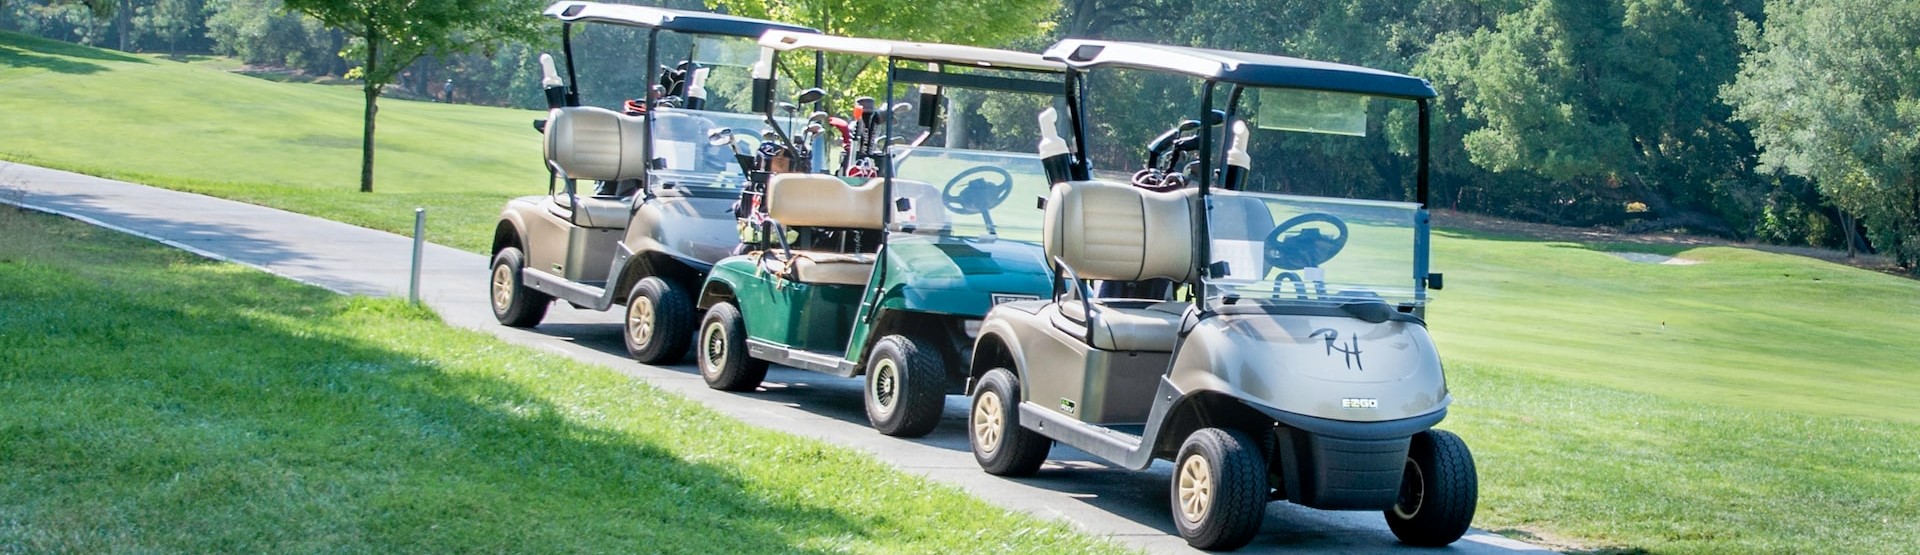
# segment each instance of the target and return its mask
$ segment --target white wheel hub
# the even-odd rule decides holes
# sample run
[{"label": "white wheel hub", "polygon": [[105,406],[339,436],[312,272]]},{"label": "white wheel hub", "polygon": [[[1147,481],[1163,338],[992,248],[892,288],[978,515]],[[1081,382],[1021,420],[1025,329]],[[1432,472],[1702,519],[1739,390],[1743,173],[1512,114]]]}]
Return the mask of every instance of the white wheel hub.
[{"label": "white wheel hub", "polygon": [[710,377],[718,376],[728,357],[726,341],[726,330],[721,322],[711,322],[702,333],[702,347],[701,351],[703,359],[702,372]]},{"label": "white wheel hub", "polygon": [[1205,518],[1209,509],[1214,486],[1210,467],[1204,457],[1196,453],[1189,456],[1181,463],[1176,475],[1181,517],[1190,523],[1199,523]]},{"label": "white wheel hub", "polygon": [[876,362],[869,378],[869,394],[879,413],[888,414],[892,412],[899,398],[899,374],[896,362],[890,359],[883,358]]},{"label": "white wheel hub", "polygon": [[492,282],[492,298],[495,310],[504,312],[509,306],[512,300],[513,279],[512,270],[507,264],[500,264],[495,267]]},{"label": "white wheel hub", "polygon": [[637,347],[644,347],[650,342],[654,329],[654,308],[650,299],[643,295],[634,297],[629,305],[627,327],[630,341]]},{"label": "white wheel hub", "polygon": [[1402,520],[1409,520],[1418,515],[1424,504],[1425,490],[1424,471],[1413,459],[1409,458],[1404,471],[1398,499],[1392,509],[1394,516]]},{"label": "white wheel hub", "polygon": [[982,390],[976,402],[972,417],[974,438],[977,444],[984,453],[996,452],[1003,438],[1003,427],[1005,423],[1002,417],[1002,402],[997,394],[990,390]]}]

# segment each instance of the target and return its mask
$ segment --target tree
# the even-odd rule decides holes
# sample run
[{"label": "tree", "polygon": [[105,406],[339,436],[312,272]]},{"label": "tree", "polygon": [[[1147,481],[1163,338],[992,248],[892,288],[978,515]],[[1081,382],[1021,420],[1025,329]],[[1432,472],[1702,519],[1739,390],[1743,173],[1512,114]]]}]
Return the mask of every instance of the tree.
[{"label": "tree", "polygon": [[1760,150],[1761,171],[1788,173],[1813,179],[1822,193],[1844,212],[1858,216],[1867,227],[1875,245],[1909,269],[1920,269],[1920,132],[1920,45],[1920,3],[1868,0],[1770,0],[1765,7],[1765,27],[1747,20],[1740,28],[1741,43],[1748,48],[1736,80],[1721,90],[1723,97],[1737,108],[1732,116],[1751,125],[1751,133]]},{"label": "tree", "polygon": [[1453,98],[1472,127],[1460,140],[1473,163],[1492,172],[1526,175],[1551,182],[1559,196],[1547,200],[1553,205],[1591,204],[1583,214],[1625,216],[1627,202],[1643,202],[1664,225],[1728,234],[1738,233],[1724,223],[1728,206],[1742,191],[1751,149],[1738,129],[1726,124],[1731,108],[1718,101],[1717,89],[1732,78],[1738,64],[1734,33],[1741,9],[1722,0],[1541,0],[1499,18],[1495,28],[1441,37],[1416,71],[1434,78],[1443,93]]},{"label": "tree", "polygon": [[[1053,0],[924,0],[913,2],[880,2],[869,0],[707,0],[709,7],[722,8],[735,15],[801,24],[816,28],[828,34],[995,47],[1001,47],[1018,39],[1040,35],[1051,29],[1053,25],[1046,19],[1058,6]],[[852,83],[865,69],[871,58],[859,57],[837,67],[830,62],[827,70],[830,83]]]},{"label": "tree", "polygon": [[374,139],[378,97],[383,87],[392,82],[410,63],[431,52],[460,52],[493,45],[507,40],[530,40],[535,39],[539,21],[539,4],[533,0],[285,0],[286,6],[315,18],[354,37],[353,42],[341,53],[342,57],[351,56],[361,64],[347,75],[362,80],[365,96],[361,192],[373,192]]}]

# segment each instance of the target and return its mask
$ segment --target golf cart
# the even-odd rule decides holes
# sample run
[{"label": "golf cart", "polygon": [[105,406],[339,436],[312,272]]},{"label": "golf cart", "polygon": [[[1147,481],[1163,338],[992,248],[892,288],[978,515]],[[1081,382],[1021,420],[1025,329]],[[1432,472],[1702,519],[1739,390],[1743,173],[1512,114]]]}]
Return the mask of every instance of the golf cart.
[{"label": "golf cart", "polygon": [[[842,134],[842,158],[825,173],[785,173],[770,177],[763,233],[751,252],[718,262],[709,275],[696,305],[707,313],[700,326],[695,355],[706,383],[721,390],[749,391],[759,387],[771,362],[844,377],[866,375],[865,408],[872,425],[883,434],[906,437],[924,436],[937,425],[947,393],[961,393],[977,323],[995,303],[1039,298],[1052,290],[1039,241],[1040,213],[1033,204],[1049,187],[1039,156],[995,150],[995,143],[1014,149],[1025,140],[1011,135],[998,142],[978,123],[965,132],[943,119],[977,120],[978,107],[989,102],[1027,102],[1030,110],[1059,100],[1063,66],[1034,54],[981,48],[771,31],[760,40],[779,70],[795,52],[827,53],[832,60],[886,71],[886,95],[854,99],[851,118],[824,116]],[[895,103],[895,91],[918,91],[917,104]]]},{"label": "golf cart", "polygon": [[[1192,545],[1204,549],[1238,549],[1256,534],[1272,499],[1330,510],[1381,510],[1397,539],[1419,546],[1449,545],[1469,529],[1478,496],[1472,455],[1457,436],[1434,428],[1451,402],[1440,360],[1423,322],[1428,289],[1440,288],[1440,275],[1428,273],[1427,104],[1435,94],[1425,80],[1371,69],[1268,55],[1069,38],[1044,54],[1065,64],[1072,149],[1054,135],[1041,140],[1055,183],[1045,204],[1044,245],[1058,279],[1051,299],[998,305],[985,318],[970,367],[970,442],[977,461],[991,474],[1014,476],[1036,473],[1056,440],[1130,470],[1146,469],[1155,459],[1172,461],[1171,506],[1177,531]],[[1415,203],[1259,192],[1283,176],[1251,184],[1252,127],[1295,132],[1262,135],[1286,148],[1291,140],[1358,141],[1392,107],[1418,124],[1412,156],[1378,153],[1410,165]],[[1107,72],[1172,78],[1197,94],[1196,119],[1182,121],[1147,145],[1144,165],[1125,181],[1093,180],[1088,80]]]},{"label": "golf cart", "polygon": [[[552,4],[544,13],[561,21],[566,78],[563,82],[552,58],[542,54],[543,81],[550,109],[547,119],[534,122],[545,137],[545,155],[550,174],[548,194],[514,199],[503,209],[492,243],[491,303],[496,319],[507,326],[537,326],[554,297],[593,311],[625,304],[624,335],[630,354],[644,363],[669,362],[685,354],[698,318],[691,299],[713,262],[732,254],[739,241],[731,211],[747,174],[727,147],[710,145],[707,138],[716,127],[758,134],[767,118],[750,110],[748,66],[758,58],[757,36],[773,28],[803,35],[813,30],[785,24],[716,14],[570,0]],[[645,84],[635,91],[589,91],[611,102],[639,93],[619,110],[581,105],[582,86],[575,72],[576,48],[581,41],[639,48],[645,50]],[[582,23],[605,24],[576,29]]]}]

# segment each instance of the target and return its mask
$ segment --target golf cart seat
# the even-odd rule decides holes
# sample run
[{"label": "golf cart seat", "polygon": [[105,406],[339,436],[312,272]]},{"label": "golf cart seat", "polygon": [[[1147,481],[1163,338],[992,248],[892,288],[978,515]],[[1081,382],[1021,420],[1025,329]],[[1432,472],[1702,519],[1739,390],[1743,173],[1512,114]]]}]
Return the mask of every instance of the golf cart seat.
[{"label": "golf cart seat", "polygon": [[[839,229],[880,230],[884,224],[885,199],[882,183],[876,179],[859,186],[848,185],[836,177],[820,174],[791,174],[775,175],[768,184],[768,216],[788,229],[813,227]],[[803,283],[865,285],[874,264],[874,255],[807,249],[788,249],[776,246],[762,254],[762,261],[768,271]]]},{"label": "golf cart seat", "polygon": [[[1043,237],[1046,252],[1081,280],[1138,281],[1167,278],[1181,284],[1191,280],[1193,269],[1191,209],[1195,197],[1193,189],[1166,193],[1152,192],[1128,185],[1101,181],[1083,181],[1054,186],[1045,209]],[[1083,327],[1092,347],[1103,350],[1168,352],[1173,349],[1185,318],[1186,305],[1154,299],[1069,299],[1056,301],[1060,315],[1075,327]]]},{"label": "golf cart seat", "polygon": [[[596,107],[567,107],[553,110],[545,131],[545,154],[550,167],[559,175],[570,180],[594,180],[603,186],[640,179],[646,170],[642,141],[645,125],[644,119]],[[629,201],[615,196],[579,194],[561,203],[561,208],[571,208],[573,222],[584,227],[621,229],[626,226],[631,213]]]}]

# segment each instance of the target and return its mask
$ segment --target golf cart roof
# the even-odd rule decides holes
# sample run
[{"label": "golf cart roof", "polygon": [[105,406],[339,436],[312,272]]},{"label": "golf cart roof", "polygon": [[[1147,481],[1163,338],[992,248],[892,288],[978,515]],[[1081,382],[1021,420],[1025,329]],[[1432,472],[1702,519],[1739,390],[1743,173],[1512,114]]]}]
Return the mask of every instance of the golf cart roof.
[{"label": "golf cart roof", "polygon": [[1038,54],[973,46],[848,37],[774,30],[760,36],[760,45],[782,52],[797,49],[807,49],[827,52],[899,58],[964,66],[1025,69],[1057,72],[1065,70],[1065,64],[1047,59]]},{"label": "golf cart roof", "polygon": [[1065,39],[1050,47],[1043,55],[1046,59],[1059,61],[1077,69],[1114,66],[1166,71],[1246,86],[1306,89],[1412,99],[1432,98],[1437,94],[1425,79],[1391,72],[1355,66],[1272,55],[1142,43],[1080,39]]},{"label": "golf cart roof", "polygon": [[753,38],[774,29],[797,33],[818,33],[815,29],[789,24],[721,14],[622,4],[616,4],[571,0],[564,0],[550,5],[543,14],[569,23],[590,22],[658,29],[688,33],[726,35]]}]

